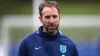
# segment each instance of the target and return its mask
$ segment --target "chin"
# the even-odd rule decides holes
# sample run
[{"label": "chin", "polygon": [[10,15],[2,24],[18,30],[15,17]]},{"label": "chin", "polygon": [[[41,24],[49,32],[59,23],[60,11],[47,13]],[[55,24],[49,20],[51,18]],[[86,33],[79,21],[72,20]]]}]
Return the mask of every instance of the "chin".
[{"label": "chin", "polygon": [[48,30],[48,33],[52,35],[55,35],[57,31],[58,30]]}]

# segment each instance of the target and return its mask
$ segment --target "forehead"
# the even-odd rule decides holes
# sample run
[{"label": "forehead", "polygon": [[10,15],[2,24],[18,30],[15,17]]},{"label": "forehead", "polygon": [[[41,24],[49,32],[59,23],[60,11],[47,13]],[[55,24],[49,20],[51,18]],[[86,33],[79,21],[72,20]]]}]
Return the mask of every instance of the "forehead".
[{"label": "forehead", "polygon": [[58,15],[59,14],[57,9],[54,7],[44,7],[42,11],[42,15]]}]

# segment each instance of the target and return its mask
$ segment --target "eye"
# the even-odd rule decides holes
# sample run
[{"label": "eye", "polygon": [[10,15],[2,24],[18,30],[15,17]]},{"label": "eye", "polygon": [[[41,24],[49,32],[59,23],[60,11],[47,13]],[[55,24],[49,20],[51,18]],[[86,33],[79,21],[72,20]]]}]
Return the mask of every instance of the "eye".
[{"label": "eye", "polygon": [[45,16],[45,18],[49,19],[51,17],[49,16]]},{"label": "eye", "polygon": [[59,17],[56,15],[51,16],[54,18],[55,18]]}]

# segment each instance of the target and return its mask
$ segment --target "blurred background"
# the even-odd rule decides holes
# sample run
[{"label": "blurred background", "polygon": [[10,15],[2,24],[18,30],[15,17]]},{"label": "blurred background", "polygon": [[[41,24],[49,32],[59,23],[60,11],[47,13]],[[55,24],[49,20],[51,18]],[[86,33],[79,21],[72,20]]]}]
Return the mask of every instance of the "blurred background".
[{"label": "blurred background", "polygon": [[[61,14],[61,18],[60,25],[59,29],[67,36],[74,41],[77,47],[79,54],[79,56],[100,56],[100,24],[100,0],[55,0],[53,1],[57,1],[60,6]],[[44,1],[44,0],[0,0],[0,56],[8,56],[9,53],[9,56],[16,56],[18,49],[18,47],[20,43],[24,37],[25,36],[31,33],[38,28],[41,24],[38,19],[38,7],[40,3]],[[47,1],[49,0],[46,0]]]}]

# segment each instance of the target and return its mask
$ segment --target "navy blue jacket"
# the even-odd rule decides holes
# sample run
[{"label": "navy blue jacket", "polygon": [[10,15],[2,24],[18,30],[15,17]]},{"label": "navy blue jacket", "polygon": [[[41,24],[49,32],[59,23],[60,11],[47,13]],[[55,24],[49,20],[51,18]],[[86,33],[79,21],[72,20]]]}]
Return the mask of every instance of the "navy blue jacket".
[{"label": "navy blue jacket", "polygon": [[78,56],[78,53],[75,45],[69,38],[65,36],[61,33],[58,31],[56,35],[52,36],[44,32],[43,31],[43,26],[41,26],[38,31],[36,31],[33,33],[25,37],[23,41],[21,43],[19,47],[19,51],[18,54],[19,52],[18,56]]}]

